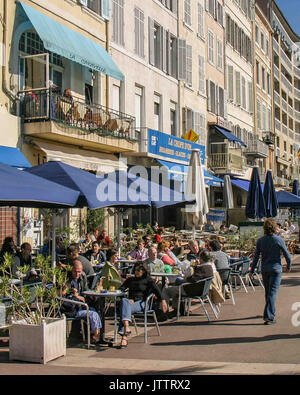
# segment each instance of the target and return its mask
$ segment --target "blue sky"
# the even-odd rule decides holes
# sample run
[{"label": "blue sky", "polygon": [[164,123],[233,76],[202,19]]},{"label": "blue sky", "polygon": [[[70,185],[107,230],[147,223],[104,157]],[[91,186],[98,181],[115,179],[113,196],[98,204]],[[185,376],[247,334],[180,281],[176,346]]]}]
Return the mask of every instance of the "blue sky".
[{"label": "blue sky", "polygon": [[276,2],[288,21],[290,25],[297,34],[300,35],[300,0],[276,0]]}]

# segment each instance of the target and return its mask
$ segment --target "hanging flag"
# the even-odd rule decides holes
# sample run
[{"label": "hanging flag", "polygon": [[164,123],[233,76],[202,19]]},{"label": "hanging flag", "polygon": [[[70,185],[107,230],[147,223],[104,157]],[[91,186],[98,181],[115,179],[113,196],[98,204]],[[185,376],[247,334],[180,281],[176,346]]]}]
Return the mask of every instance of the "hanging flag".
[{"label": "hanging flag", "polygon": [[186,140],[193,142],[197,142],[199,138],[198,134],[196,134],[191,128],[185,135],[183,138]]}]

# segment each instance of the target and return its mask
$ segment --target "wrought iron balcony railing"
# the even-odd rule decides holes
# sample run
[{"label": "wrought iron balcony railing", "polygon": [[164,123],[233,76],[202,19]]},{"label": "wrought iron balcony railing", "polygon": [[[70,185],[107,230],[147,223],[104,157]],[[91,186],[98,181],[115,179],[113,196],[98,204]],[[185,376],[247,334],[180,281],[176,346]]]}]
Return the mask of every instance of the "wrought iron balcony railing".
[{"label": "wrought iron balcony railing", "polygon": [[88,104],[79,98],[63,96],[56,91],[51,89],[37,89],[30,91],[20,91],[19,94],[21,101],[21,114],[24,122],[31,122],[52,121],[59,122],[67,126],[81,129],[91,133],[96,133],[102,136],[107,136],[126,139],[127,140],[137,141],[135,129],[135,118],[129,115],[103,106],[98,104]]}]

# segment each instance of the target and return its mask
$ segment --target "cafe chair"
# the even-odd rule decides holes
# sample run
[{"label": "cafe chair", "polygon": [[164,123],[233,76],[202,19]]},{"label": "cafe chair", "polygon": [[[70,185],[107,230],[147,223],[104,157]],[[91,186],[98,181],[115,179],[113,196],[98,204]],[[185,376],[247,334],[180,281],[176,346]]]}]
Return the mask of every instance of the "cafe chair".
[{"label": "cafe chair", "polygon": [[82,306],[86,311],[87,309],[87,314],[86,319],[74,318],[70,317],[66,317],[66,327],[67,337],[68,339],[70,334],[69,327],[69,322],[77,321],[80,320],[82,337],[84,343],[86,342],[85,329],[85,322],[86,320],[87,332],[87,346],[88,350],[90,348],[91,340],[90,326],[89,317],[89,306],[85,303],[79,301],[75,301],[67,298],[58,297],[57,299],[63,303],[64,302],[70,303],[76,305]]},{"label": "cafe chair", "polygon": [[[209,297],[209,293],[212,282],[214,277],[208,277],[200,280],[195,283],[184,283],[179,286],[179,291],[177,311],[177,320],[179,320],[180,311],[180,307],[181,301],[188,301],[188,316],[192,299],[198,299],[202,306],[208,320],[208,321],[212,321],[211,320],[210,316],[205,306],[205,301],[208,302],[216,318],[218,318],[218,314],[214,306]],[[185,286],[184,290],[187,296],[182,295],[182,287]],[[184,313],[186,313],[186,303],[185,305],[185,309]]]},{"label": "cafe chair", "polygon": [[256,267],[252,278],[255,279],[255,277],[258,281],[261,287],[264,289],[264,286],[260,277],[261,273],[261,258],[258,263],[258,266]]},{"label": "cafe chair", "polygon": [[224,286],[227,286],[230,292],[232,303],[234,305],[235,305],[235,301],[232,289],[232,286],[230,278],[231,269],[229,268],[227,269],[222,269],[218,270],[218,272],[222,281],[223,288],[224,292],[224,299],[225,297],[225,291],[226,287]]},{"label": "cafe chair", "polygon": [[248,291],[245,284],[243,280],[244,279],[246,283],[249,283],[252,287],[252,288],[255,293],[255,289],[251,280],[249,276],[249,271],[251,262],[250,258],[244,257],[246,258],[243,258],[239,261],[231,265],[231,271],[230,275],[231,281],[233,277],[234,278],[235,284],[235,288],[236,290],[237,281],[236,283],[237,277],[240,281],[241,285],[244,289],[247,294],[249,292]]},{"label": "cafe chair", "polygon": [[144,343],[148,343],[148,336],[147,332],[148,326],[148,315],[152,316],[158,333],[158,336],[161,336],[160,330],[157,319],[155,311],[153,307],[154,294],[152,294],[147,297],[145,305],[145,311],[141,313],[136,313],[132,314],[132,320],[135,327],[136,334],[138,334],[136,322],[135,318],[139,318],[144,319]]}]

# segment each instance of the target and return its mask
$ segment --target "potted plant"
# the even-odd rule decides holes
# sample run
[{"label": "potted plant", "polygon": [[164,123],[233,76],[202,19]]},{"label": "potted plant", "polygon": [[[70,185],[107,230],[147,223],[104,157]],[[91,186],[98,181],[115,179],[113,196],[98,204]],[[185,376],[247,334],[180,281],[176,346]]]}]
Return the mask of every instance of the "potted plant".
[{"label": "potted plant", "polygon": [[[5,254],[3,263],[0,267],[0,275],[2,275],[0,285],[0,295],[11,300],[10,314],[9,349],[10,360],[20,360],[45,364],[49,361],[57,358],[66,355],[66,321],[64,316],[60,316],[60,304],[58,297],[60,296],[62,287],[67,283],[67,275],[68,271],[63,271],[59,268],[55,268],[51,267],[51,257],[46,258],[41,255],[36,258],[35,263],[35,267],[39,273],[39,277],[40,281],[33,286],[29,284],[18,284],[12,280],[12,267],[14,264],[14,257],[9,254]],[[19,271],[25,275],[28,271],[29,267],[19,267]]]}]

